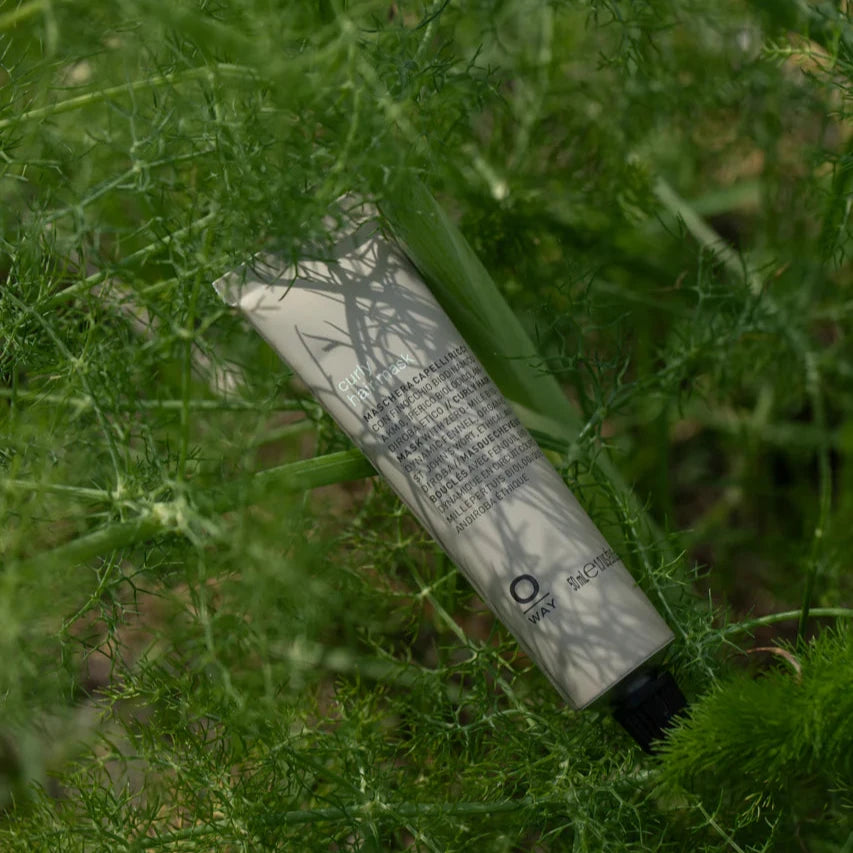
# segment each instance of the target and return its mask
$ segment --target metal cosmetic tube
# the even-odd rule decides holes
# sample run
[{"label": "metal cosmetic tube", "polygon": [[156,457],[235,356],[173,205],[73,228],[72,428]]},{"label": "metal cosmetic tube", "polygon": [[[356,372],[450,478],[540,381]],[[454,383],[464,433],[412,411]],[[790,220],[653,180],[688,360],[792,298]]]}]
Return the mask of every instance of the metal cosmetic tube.
[{"label": "metal cosmetic tube", "polygon": [[333,261],[300,261],[297,271],[275,255],[259,256],[249,265],[222,277],[214,284],[225,301],[236,306],[289,365],[455,563],[572,708],[585,708],[620,684],[622,722],[646,749],[684,703],[670,675],[644,672],[643,666],[674,639],[671,631],[538,447],[407,258],[382,235],[375,221],[364,224],[337,244]]}]

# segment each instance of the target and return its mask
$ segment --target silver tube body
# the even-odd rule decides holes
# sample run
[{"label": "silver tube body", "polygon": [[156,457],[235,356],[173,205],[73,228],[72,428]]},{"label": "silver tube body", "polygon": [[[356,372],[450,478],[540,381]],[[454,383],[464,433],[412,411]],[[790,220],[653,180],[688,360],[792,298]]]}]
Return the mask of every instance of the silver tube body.
[{"label": "silver tube body", "polygon": [[259,257],[250,266],[220,278],[215,286],[226,301],[242,310],[254,326],[290,366],[446,552],[563,697],[574,709],[589,705],[668,644],[674,636],[517,417],[406,257],[380,234],[376,223],[368,223],[338,243],[334,262],[300,262],[298,272],[274,255]]}]

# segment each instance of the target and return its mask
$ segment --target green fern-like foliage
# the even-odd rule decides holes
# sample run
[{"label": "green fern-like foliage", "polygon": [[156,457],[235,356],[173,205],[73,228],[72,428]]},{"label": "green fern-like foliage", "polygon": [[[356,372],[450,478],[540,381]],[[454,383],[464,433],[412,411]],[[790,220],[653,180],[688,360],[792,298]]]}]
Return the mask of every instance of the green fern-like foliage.
[{"label": "green fern-like foliage", "polygon": [[[270,850],[388,851],[850,851],[850,641],[833,622],[850,623],[853,492],[853,350],[850,340],[853,35],[850,4],[785,0],[460,0],[423,3],[382,0],[0,0],[0,849],[17,851]],[[209,283],[263,246],[296,257],[329,241],[328,206],[348,191],[374,202],[565,478],[677,634],[669,658],[694,712],[658,758],[641,754],[603,708],[571,713],[451,564],[265,344],[219,301]],[[736,674],[752,646],[789,648],[803,671]]]},{"label": "green fern-like foliage", "polygon": [[798,826],[811,825],[813,836],[809,849],[831,850],[853,834],[853,639],[848,631],[826,631],[799,654],[792,650],[776,649],[774,654],[784,662],[757,676],[754,672],[726,678],[693,705],[688,718],[663,746],[663,780],[698,797],[710,813],[741,830],[741,837],[766,838],[768,826],[772,827],[773,849],[798,849]]}]

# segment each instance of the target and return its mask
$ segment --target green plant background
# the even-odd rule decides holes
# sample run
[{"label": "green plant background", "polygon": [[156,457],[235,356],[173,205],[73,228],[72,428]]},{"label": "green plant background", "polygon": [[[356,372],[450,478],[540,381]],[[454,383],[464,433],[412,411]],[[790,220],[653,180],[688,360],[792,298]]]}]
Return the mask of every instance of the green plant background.
[{"label": "green plant background", "polygon": [[[4,0],[0,10],[0,848],[18,850],[839,851],[853,851],[853,653],[849,635],[853,493],[853,352],[850,345],[853,20],[842,0],[463,0],[437,3],[162,0]],[[323,216],[345,191],[376,201],[486,365],[677,633],[670,661],[694,708],[657,758],[643,755],[603,711],[570,712],[457,572],[263,342],[216,299],[209,282],[263,246],[291,255],[329,239]]]}]

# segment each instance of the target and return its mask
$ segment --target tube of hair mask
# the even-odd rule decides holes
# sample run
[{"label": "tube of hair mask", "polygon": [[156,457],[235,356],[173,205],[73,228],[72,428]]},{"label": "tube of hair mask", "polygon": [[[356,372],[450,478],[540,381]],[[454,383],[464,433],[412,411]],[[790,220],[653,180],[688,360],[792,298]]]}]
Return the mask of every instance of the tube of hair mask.
[{"label": "tube of hair mask", "polygon": [[337,242],[332,260],[300,261],[296,269],[276,255],[260,255],[250,264],[219,279],[214,285],[227,303],[237,306],[302,380],[464,574],[474,588],[573,708],[584,708],[610,692],[618,697],[616,717],[647,751],[685,702],[670,674],[643,667],[673,640],[672,633],[522,424],[409,261],[373,220],[361,225]]}]

